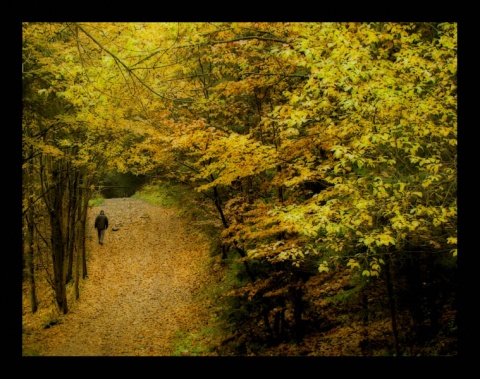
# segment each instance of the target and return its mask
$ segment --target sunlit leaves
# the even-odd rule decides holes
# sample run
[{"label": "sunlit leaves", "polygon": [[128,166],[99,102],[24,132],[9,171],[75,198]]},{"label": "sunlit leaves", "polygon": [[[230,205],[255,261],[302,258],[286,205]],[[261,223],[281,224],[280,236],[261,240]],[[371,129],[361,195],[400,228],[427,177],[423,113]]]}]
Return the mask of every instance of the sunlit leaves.
[{"label": "sunlit leaves", "polygon": [[205,179],[214,178],[209,183],[198,187],[199,191],[205,190],[213,186],[220,185],[230,185],[233,181],[262,172],[275,166],[276,151],[271,147],[263,145],[253,139],[249,136],[232,133],[227,137],[215,139],[207,147],[198,162],[204,166],[199,169],[198,177]]},{"label": "sunlit leaves", "polygon": [[353,259],[349,259],[348,264],[347,262],[347,267],[350,267],[352,269],[356,268],[360,268],[360,265],[357,261]]},{"label": "sunlit leaves", "polygon": [[[436,24],[436,38],[424,39],[411,23],[330,23],[126,23],[78,24],[82,66],[71,45],[62,57],[54,54],[62,45],[55,41],[40,62],[58,68],[49,85],[36,88],[43,98],[57,92],[77,108],[76,121],[87,128],[89,148],[81,148],[80,159],[85,162],[89,153],[102,155],[108,144],[108,162],[120,169],[141,172],[168,171],[168,176],[188,183],[204,194],[219,188],[229,224],[223,241],[238,244],[250,252],[251,259],[277,259],[297,263],[305,259],[305,243],[313,243],[318,254],[333,253],[347,257],[358,250],[365,254],[379,255],[392,248],[400,250],[406,243],[433,246],[432,241],[445,250],[455,244],[445,238],[456,238],[456,201],[457,90],[456,23]],[[355,259],[369,277],[376,277],[380,268],[359,259]],[[322,188],[310,193],[305,183],[323,183]],[[104,143],[108,135],[124,144]],[[68,143],[64,140],[61,147],[68,149]]]},{"label": "sunlit leaves", "polygon": [[320,273],[324,272],[328,272],[330,270],[328,266],[328,262],[327,261],[323,261],[319,266],[318,270]]}]

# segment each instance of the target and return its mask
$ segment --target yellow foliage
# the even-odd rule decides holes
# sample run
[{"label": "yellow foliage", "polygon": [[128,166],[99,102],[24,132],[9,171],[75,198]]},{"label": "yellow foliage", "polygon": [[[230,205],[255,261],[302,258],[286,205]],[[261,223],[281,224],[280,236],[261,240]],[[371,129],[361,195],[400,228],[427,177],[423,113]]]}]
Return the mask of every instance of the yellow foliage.
[{"label": "yellow foliage", "polygon": [[324,272],[328,272],[330,270],[328,266],[328,262],[327,261],[323,261],[320,265],[318,269],[320,273]]},{"label": "yellow foliage", "polygon": [[356,267],[360,268],[360,264],[356,261],[352,259],[351,258],[347,264],[347,267],[350,267],[352,269]]},{"label": "yellow foliage", "polygon": [[[29,141],[28,145],[53,158],[63,158],[74,145],[80,150],[72,160],[95,173],[104,162],[122,172],[160,173],[188,183],[211,199],[228,220],[224,241],[241,244],[251,257],[289,260],[298,264],[306,255],[303,245],[275,244],[270,240],[302,238],[329,253],[350,254],[353,248],[366,247],[370,254],[379,255],[394,244],[399,250],[406,241],[435,241],[431,246],[456,245],[456,176],[457,114],[456,110],[457,34],[455,22],[438,25],[437,36],[431,41],[424,40],[411,30],[414,24],[382,23],[381,27],[368,23],[36,23],[24,25],[23,48],[25,75],[35,75],[33,69],[51,73],[51,81],[31,85],[35,100],[44,102],[54,95],[73,108],[71,119],[64,119],[55,142]],[[39,125],[24,117],[25,130],[41,136]],[[326,188],[309,193],[306,184],[322,181]],[[380,264],[365,268],[363,275],[378,276]],[[350,268],[360,267],[360,259],[347,261]],[[329,271],[326,261],[319,266],[319,272]]]}]

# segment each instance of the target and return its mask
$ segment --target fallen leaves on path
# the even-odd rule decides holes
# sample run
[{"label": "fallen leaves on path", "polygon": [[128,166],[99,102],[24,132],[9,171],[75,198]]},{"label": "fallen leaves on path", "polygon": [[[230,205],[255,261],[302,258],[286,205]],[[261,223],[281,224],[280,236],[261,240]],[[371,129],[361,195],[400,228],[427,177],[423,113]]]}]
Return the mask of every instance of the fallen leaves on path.
[{"label": "fallen leaves on path", "polygon": [[[61,316],[63,322],[46,329],[32,327],[40,315],[32,315],[24,309],[23,320],[24,328],[32,328],[24,336],[23,347],[35,347],[42,356],[163,356],[174,355],[175,338],[180,334],[185,335],[200,331],[208,322],[208,314],[195,298],[195,291],[199,289],[205,279],[204,271],[208,256],[207,246],[197,237],[188,233],[188,228],[173,209],[152,205],[139,199],[129,198],[105,199],[101,207],[94,207],[89,210],[87,229],[88,279],[82,281],[79,301],[69,303],[70,313]],[[103,245],[99,244],[93,224],[96,216],[102,208],[110,220]],[[189,351],[183,351],[182,355],[189,355]]]}]

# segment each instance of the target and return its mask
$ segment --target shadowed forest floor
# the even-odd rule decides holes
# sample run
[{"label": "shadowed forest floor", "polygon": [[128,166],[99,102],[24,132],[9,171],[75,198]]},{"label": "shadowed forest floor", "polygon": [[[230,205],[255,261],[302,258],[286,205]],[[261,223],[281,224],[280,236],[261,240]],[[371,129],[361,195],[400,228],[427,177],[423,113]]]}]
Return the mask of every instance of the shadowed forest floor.
[{"label": "shadowed forest floor", "polygon": [[[23,298],[23,351],[36,351],[43,356],[144,356],[189,355],[189,350],[174,352],[175,338],[195,332],[208,324],[207,305],[195,300],[195,293],[200,287],[206,275],[201,274],[208,261],[208,249],[196,237],[189,235],[187,227],[173,209],[158,206],[133,198],[105,199],[102,206],[89,209],[87,228],[88,279],[81,281],[80,299],[74,302],[69,299],[69,314],[59,316],[60,323],[44,329],[45,321],[52,317],[52,309],[40,304],[41,309],[33,316],[29,311],[28,295]],[[103,245],[99,245],[93,220],[102,208],[110,220]],[[52,301],[46,297],[39,301]]]},{"label": "shadowed forest floor", "polygon": [[[217,339],[222,337],[211,333],[215,328],[212,321],[212,314],[217,311],[217,306],[201,289],[223,286],[220,262],[213,263],[209,251],[209,244],[175,209],[151,204],[135,198],[105,199],[102,206],[89,209],[87,225],[87,244],[88,278],[80,281],[80,300],[74,301],[73,285],[67,286],[69,312],[65,315],[57,313],[52,292],[44,278],[36,277],[39,309],[34,315],[30,312],[28,282],[23,283],[22,336],[22,355],[59,356],[194,356],[203,355],[234,356],[239,354]],[[305,324],[315,326],[300,344],[285,342],[256,351],[248,351],[241,355],[286,356],[373,356],[392,355],[391,320],[387,317],[372,317],[367,326],[361,321],[357,303],[327,301],[340,295],[350,282],[348,270],[340,270],[329,275],[314,275],[305,285],[305,298],[312,305],[305,317]],[[411,348],[406,351],[407,355],[457,355],[456,336],[444,334],[426,346]],[[103,246],[99,246],[96,231],[93,227],[95,218],[102,208],[110,219]],[[249,336],[235,335],[222,336],[237,345]],[[441,324],[455,316],[447,312]],[[210,349],[213,343],[218,348]]]}]

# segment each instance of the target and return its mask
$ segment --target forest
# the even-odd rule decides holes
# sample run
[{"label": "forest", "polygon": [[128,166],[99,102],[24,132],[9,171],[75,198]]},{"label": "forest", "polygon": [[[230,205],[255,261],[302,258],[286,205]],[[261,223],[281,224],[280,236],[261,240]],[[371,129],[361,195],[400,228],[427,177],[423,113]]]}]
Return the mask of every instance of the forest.
[{"label": "forest", "polygon": [[28,287],[28,313],[36,313],[42,305],[38,300],[39,281],[47,280],[59,315],[70,313],[69,289],[74,292],[74,301],[82,301],[81,282],[88,277],[87,213],[96,198],[130,196],[143,188],[180,188],[187,208],[202,215],[204,232],[208,234],[211,255],[220,259],[230,283],[219,306],[225,336],[214,350],[223,355],[258,354],[275,346],[298,346],[322,330],[354,324],[363,330],[382,322],[382,336],[364,332],[359,342],[360,355],[429,356],[457,355],[458,268],[457,263],[457,23],[447,22],[22,22],[22,284]]}]

